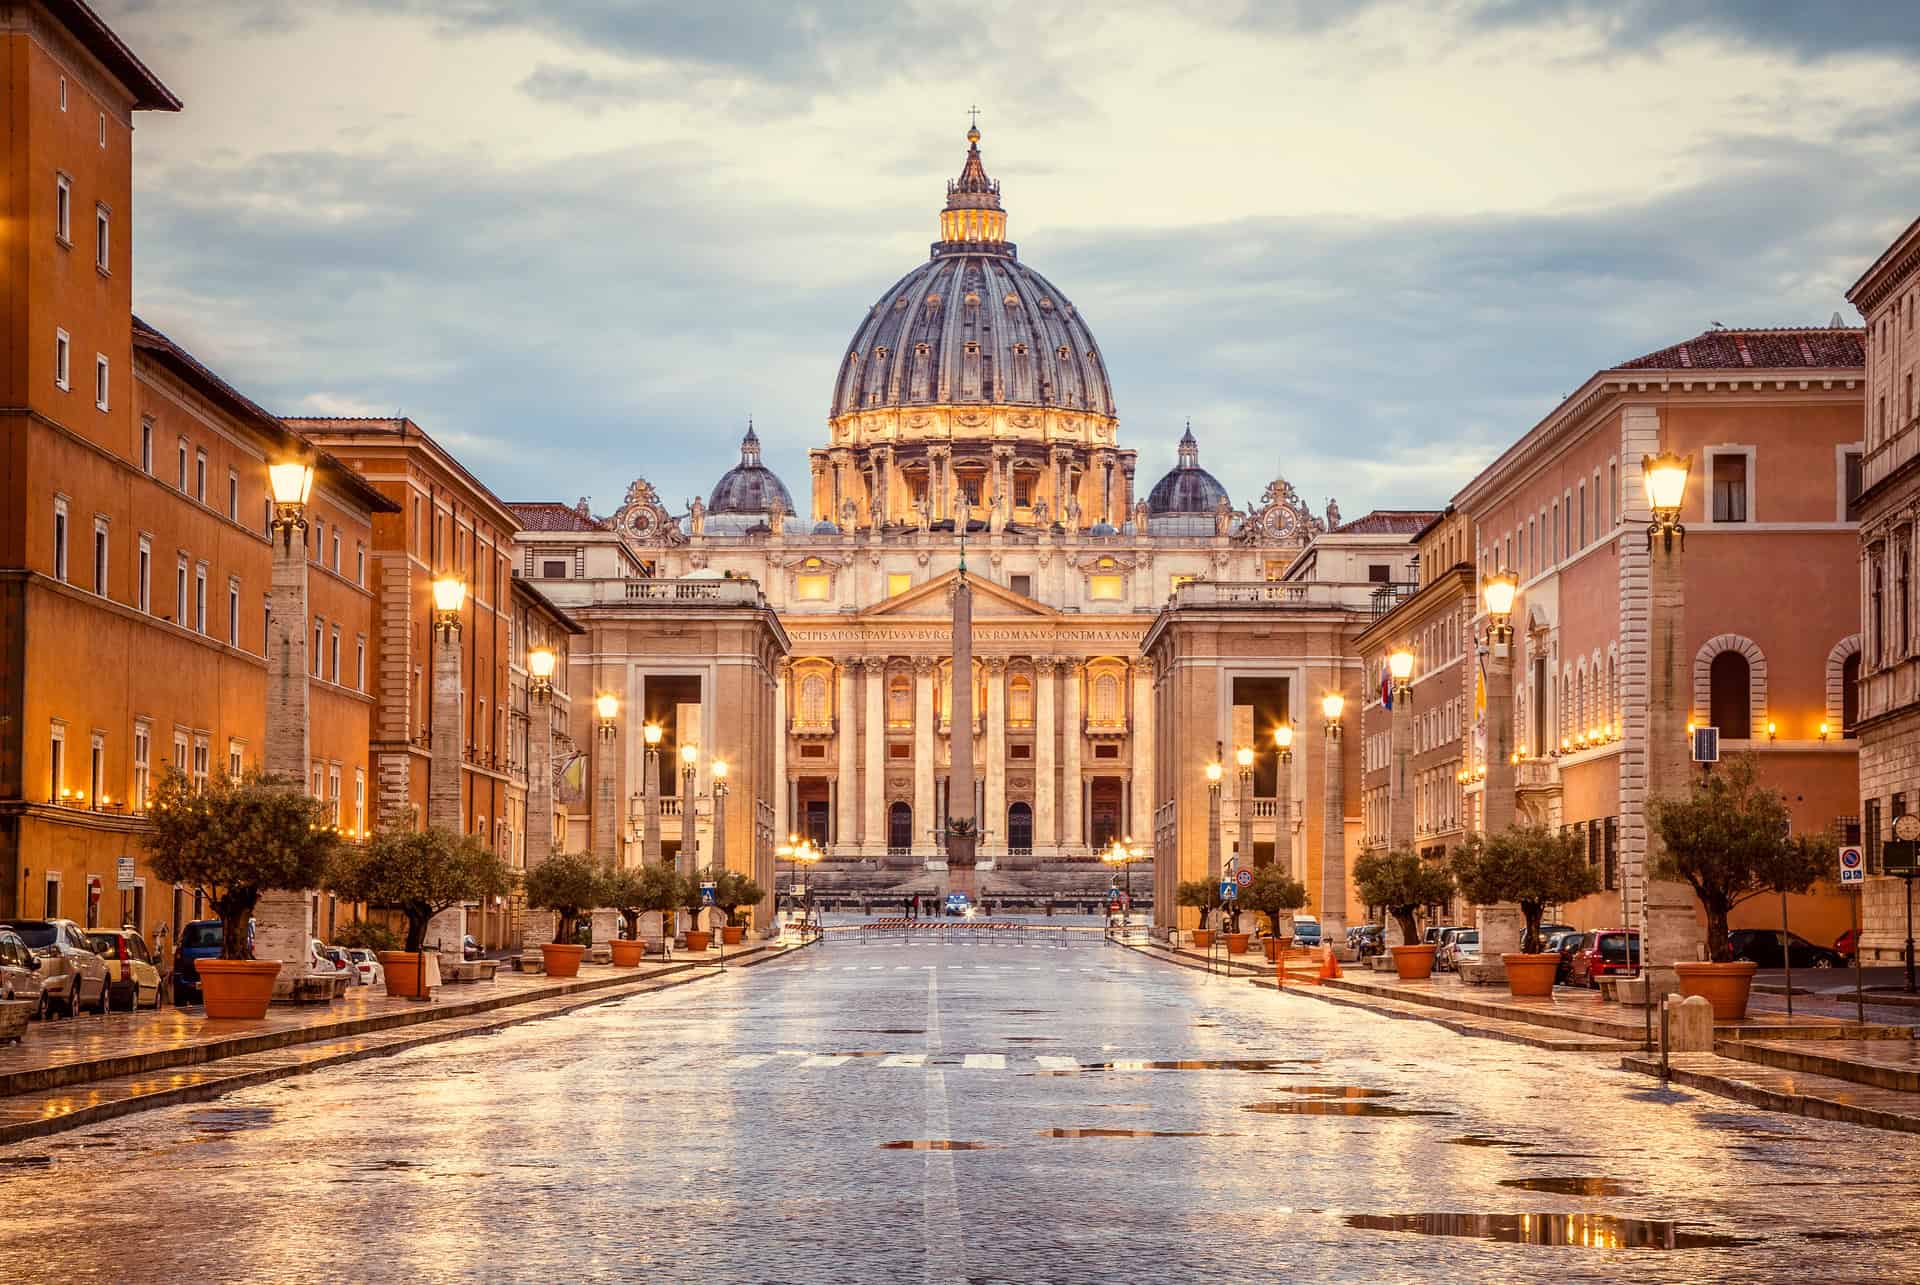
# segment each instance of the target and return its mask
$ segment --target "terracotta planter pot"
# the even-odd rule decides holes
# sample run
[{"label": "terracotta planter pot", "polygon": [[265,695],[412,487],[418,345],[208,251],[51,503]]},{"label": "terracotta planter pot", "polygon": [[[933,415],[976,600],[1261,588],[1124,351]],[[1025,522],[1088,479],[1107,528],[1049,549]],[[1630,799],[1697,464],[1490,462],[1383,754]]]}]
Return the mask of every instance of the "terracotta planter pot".
[{"label": "terracotta planter pot", "polygon": [[1729,963],[1681,962],[1673,966],[1678,976],[1681,992],[1685,996],[1703,996],[1711,1003],[1715,1022],[1742,1020],[1746,1014],[1752,981],[1759,965],[1750,961],[1737,961]]},{"label": "terracotta planter pot", "polygon": [[686,934],[687,950],[692,951],[705,951],[709,949],[711,942],[711,933],[707,931],[695,930],[689,930]]},{"label": "terracotta planter pot", "polygon": [[641,962],[644,951],[644,942],[639,940],[614,939],[610,944],[612,964],[619,967],[637,967]]},{"label": "terracotta planter pot", "polygon": [[1197,949],[1207,950],[1212,948],[1214,932],[1210,930],[1194,930],[1193,935],[1193,946]]},{"label": "terracotta planter pot", "polygon": [[1424,980],[1431,977],[1437,946],[1423,945],[1403,945],[1390,948],[1394,961],[1399,980]]},{"label": "terracotta planter pot", "polygon": [[382,951],[377,953],[385,978],[386,993],[391,996],[412,998],[420,996],[423,971],[423,955],[415,952]]},{"label": "terracotta planter pot", "polygon": [[207,1018],[262,1020],[267,1013],[275,980],[282,967],[280,961],[205,959],[196,962]]},{"label": "terracotta planter pot", "polygon": [[1233,954],[1243,954],[1247,952],[1250,942],[1250,934],[1244,933],[1227,933],[1228,953]]},{"label": "terracotta planter pot", "polygon": [[1510,995],[1514,997],[1546,997],[1552,995],[1559,962],[1558,954],[1503,953],[1500,957],[1506,971]]},{"label": "terracotta planter pot", "polygon": [[723,945],[739,945],[743,942],[745,930],[744,926],[729,926],[723,926],[721,931]]},{"label": "terracotta planter pot", "polygon": [[562,978],[572,978],[578,975],[582,960],[586,952],[586,947],[575,944],[564,944],[548,943],[541,946],[546,974],[551,977]]}]

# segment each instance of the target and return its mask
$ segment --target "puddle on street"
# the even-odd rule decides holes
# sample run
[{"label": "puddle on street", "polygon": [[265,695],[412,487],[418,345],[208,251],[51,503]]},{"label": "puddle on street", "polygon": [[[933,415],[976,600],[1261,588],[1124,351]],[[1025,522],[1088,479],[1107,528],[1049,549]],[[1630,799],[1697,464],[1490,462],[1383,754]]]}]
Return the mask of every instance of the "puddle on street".
[{"label": "puddle on street", "polygon": [[839,1028],[842,1033],[872,1033],[888,1035],[921,1035],[925,1033],[924,1028]]},{"label": "puddle on street", "polygon": [[1542,1177],[1500,1180],[1498,1185],[1509,1188],[1572,1196],[1601,1197],[1614,1197],[1631,1195],[1631,1188],[1613,1178],[1599,1177]]},{"label": "puddle on street", "polygon": [[1757,1239],[1681,1230],[1679,1224],[1667,1221],[1625,1218],[1598,1214],[1505,1214],[1423,1213],[1387,1215],[1354,1214],[1345,1219],[1347,1226],[1362,1229],[1479,1239],[1515,1244],[1593,1248],[1646,1248],[1667,1250],[1740,1247],[1758,1243]]},{"label": "puddle on street", "polygon": [[1091,1138],[1183,1138],[1206,1137],[1232,1137],[1243,1136],[1237,1133],[1194,1131],[1170,1131],[1093,1128],[1054,1128],[1041,1131],[1039,1136],[1070,1139]]},{"label": "puddle on street", "polygon": [[1399,1092],[1358,1086],[1300,1085],[1273,1085],[1274,1091],[1331,1098],[1361,1099],[1399,1096]]},{"label": "puddle on street", "polygon": [[1314,1115],[1360,1117],[1404,1117],[1443,1116],[1453,1114],[1445,1111],[1396,1107],[1369,1101],[1356,1100],[1307,1098],[1300,1100],[1277,1102],[1261,1102],[1244,1105],[1243,1110],[1269,1114]]},{"label": "puddle on street", "polygon": [[1076,1071],[1060,1072],[1042,1072],[1042,1074],[1081,1074],[1100,1071],[1228,1070],[1246,1072],[1275,1072],[1294,1065],[1317,1064],[1317,1059],[1190,1059],[1186,1060],[1122,1060],[1084,1064]]},{"label": "puddle on street", "polygon": [[932,1140],[909,1140],[891,1141],[880,1144],[880,1149],[928,1151],[952,1151],[997,1149],[998,1145],[983,1142],[939,1139]]},{"label": "puddle on street", "polygon": [[0,1157],[0,1167],[30,1167],[51,1165],[54,1157],[48,1156],[17,1156],[15,1157]]},{"label": "puddle on street", "polygon": [[1513,1141],[1491,1136],[1470,1134],[1441,1140],[1447,1144],[1474,1147],[1504,1147],[1519,1150],[1532,1148],[1535,1144]]}]

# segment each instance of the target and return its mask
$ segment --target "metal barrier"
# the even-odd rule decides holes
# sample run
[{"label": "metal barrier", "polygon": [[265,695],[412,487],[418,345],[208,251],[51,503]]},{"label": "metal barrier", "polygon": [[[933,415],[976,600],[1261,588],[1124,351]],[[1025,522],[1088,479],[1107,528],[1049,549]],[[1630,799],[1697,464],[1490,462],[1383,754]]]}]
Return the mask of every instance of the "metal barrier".
[{"label": "metal barrier", "polygon": [[1091,940],[1098,928],[1004,920],[891,917],[850,925],[829,925],[827,933],[843,933],[869,940],[877,938],[898,938],[904,941],[952,942],[1048,943],[1057,946],[1066,945],[1076,936]]}]

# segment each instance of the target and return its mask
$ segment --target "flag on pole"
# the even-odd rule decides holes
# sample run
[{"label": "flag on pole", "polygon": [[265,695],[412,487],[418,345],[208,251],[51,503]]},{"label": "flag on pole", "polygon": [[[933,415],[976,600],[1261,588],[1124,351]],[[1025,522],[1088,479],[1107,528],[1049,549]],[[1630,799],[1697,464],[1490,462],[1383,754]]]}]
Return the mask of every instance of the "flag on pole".
[{"label": "flag on pole", "polygon": [[1391,712],[1393,706],[1393,685],[1390,669],[1384,661],[1381,670],[1380,690],[1382,707]]}]

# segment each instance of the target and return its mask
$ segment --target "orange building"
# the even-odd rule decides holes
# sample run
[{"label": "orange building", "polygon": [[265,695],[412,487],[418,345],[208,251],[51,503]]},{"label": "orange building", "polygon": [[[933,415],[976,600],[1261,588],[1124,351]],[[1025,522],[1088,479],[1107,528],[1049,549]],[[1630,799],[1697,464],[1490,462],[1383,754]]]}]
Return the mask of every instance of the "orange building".
[{"label": "orange building", "polygon": [[[1605,891],[1564,911],[1568,923],[1589,928],[1637,924],[1649,781],[1646,733],[1650,698],[1647,509],[1641,457],[1667,449],[1692,457],[1683,521],[1684,672],[1691,674],[1691,721],[1719,728],[1721,753],[1755,752],[1764,781],[1785,793],[1796,833],[1857,833],[1857,758],[1844,682],[1858,648],[1857,532],[1848,508],[1858,485],[1863,393],[1862,331],[1839,328],[1714,331],[1597,373],[1462,490],[1453,505],[1475,524],[1478,579],[1510,569],[1521,579],[1514,610],[1514,737],[1520,817],[1571,828],[1584,839]],[[1817,943],[1830,943],[1849,923],[1849,902],[1825,884],[1792,904],[1792,928]],[[1735,926],[1778,926],[1780,906],[1750,902],[1735,913]]]},{"label": "orange building", "polygon": [[[306,445],[131,310],[131,112],[178,109],[179,103],[83,4],[16,6],[0,74],[16,178],[0,238],[0,271],[5,273],[5,472],[0,498],[0,914],[59,914],[90,924],[175,925],[199,913],[189,892],[161,885],[146,866],[144,809],[157,777],[169,764],[200,778],[258,767],[264,745],[266,606],[271,573],[266,464]],[[369,634],[371,597],[357,574],[384,499],[324,454],[319,459],[309,529],[315,626],[311,791],[335,801],[342,827],[360,827],[371,704],[358,649]],[[132,887],[120,888],[119,857],[134,858]]]}]

